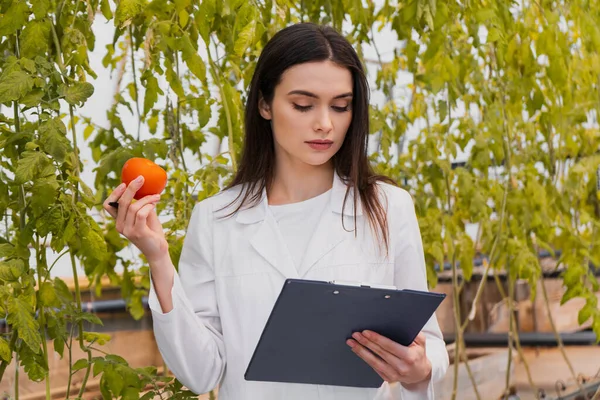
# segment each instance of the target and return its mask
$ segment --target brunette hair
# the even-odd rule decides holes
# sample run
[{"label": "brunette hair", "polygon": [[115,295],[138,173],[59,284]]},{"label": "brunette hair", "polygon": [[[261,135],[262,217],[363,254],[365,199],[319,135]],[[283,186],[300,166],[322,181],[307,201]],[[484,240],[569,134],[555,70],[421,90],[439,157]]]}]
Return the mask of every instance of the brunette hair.
[{"label": "brunette hair", "polygon": [[259,101],[262,97],[267,104],[271,105],[276,87],[279,83],[283,74],[288,68],[303,63],[325,61],[329,60],[351,72],[353,80],[352,119],[342,146],[332,159],[335,171],[348,187],[344,201],[344,210],[351,189],[354,195],[354,225],[356,230],[356,212],[359,199],[363,208],[376,235],[384,243],[387,250],[389,238],[386,213],[378,195],[377,181],[382,181],[395,184],[390,178],[375,174],[368,159],[369,113],[369,89],[363,65],[351,44],[333,28],[309,23],[298,23],[283,29],[273,36],[263,49],[257,63],[250,86],[245,111],[245,137],[241,160],[236,174],[227,188],[242,185],[242,189],[237,197],[230,205],[239,202],[236,208],[230,215],[234,214],[246,205],[255,205],[261,198],[264,189],[269,190],[273,180],[275,164],[275,151],[273,134],[270,122],[262,117],[259,111]]}]

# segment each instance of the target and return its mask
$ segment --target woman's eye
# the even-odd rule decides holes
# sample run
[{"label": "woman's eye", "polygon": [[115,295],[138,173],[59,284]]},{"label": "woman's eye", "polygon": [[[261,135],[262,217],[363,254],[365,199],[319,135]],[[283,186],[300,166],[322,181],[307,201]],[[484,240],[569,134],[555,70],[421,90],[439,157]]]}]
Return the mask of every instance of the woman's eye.
[{"label": "woman's eye", "polygon": [[302,112],[306,112],[310,110],[313,107],[311,106],[303,106],[293,103],[293,107],[297,110]]},{"label": "woman's eye", "polygon": [[344,107],[338,106],[332,106],[332,110],[333,109],[337,112],[345,112],[349,111],[350,107],[349,105],[345,106],[342,106]]}]

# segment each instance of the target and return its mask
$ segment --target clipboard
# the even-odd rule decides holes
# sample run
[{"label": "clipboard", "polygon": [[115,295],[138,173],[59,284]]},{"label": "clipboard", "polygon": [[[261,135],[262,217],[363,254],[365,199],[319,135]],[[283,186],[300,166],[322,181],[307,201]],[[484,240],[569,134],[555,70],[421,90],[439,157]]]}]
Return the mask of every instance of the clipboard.
[{"label": "clipboard", "polygon": [[244,376],[249,381],[281,382],[371,388],[379,388],[383,382],[382,378],[365,362],[354,353],[346,343],[353,333],[369,329],[406,346],[411,344],[446,296],[445,294],[404,289],[399,291],[396,287],[345,282],[331,282],[295,279],[287,279],[272,310]]}]

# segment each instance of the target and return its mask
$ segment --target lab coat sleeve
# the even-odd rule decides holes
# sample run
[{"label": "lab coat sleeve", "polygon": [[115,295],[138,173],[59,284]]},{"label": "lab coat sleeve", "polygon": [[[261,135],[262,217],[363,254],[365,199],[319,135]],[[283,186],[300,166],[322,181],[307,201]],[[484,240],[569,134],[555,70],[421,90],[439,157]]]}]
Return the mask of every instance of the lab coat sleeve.
[{"label": "lab coat sleeve", "polygon": [[149,306],[152,312],[154,333],[159,350],[166,364],[176,377],[189,389],[198,394],[206,393],[214,389],[221,381],[226,365],[226,359],[220,317],[216,299],[214,271],[212,266],[213,254],[212,226],[214,215],[206,200],[197,204],[192,213],[179,262],[179,273],[175,273],[172,291],[173,309],[167,313],[163,313],[154,288],[154,284],[151,276],[151,287],[149,295]]},{"label": "lab coat sleeve", "polygon": [[[395,188],[393,196],[388,196],[389,206],[395,208],[390,214],[394,220],[389,221],[390,229],[396,229],[397,241],[394,246],[395,250],[394,259],[394,283],[396,287],[428,291],[423,244],[413,201],[409,193],[402,189]],[[443,378],[447,371],[449,362],[447,350],[435,313],[425,325],[422,331],[426,337],[426,354],[432,365],[431,379],[410,390],[398,383],[392,384],[384,383],[382,390],[382,399],[397,400],[435,400],[434,384]]]}]

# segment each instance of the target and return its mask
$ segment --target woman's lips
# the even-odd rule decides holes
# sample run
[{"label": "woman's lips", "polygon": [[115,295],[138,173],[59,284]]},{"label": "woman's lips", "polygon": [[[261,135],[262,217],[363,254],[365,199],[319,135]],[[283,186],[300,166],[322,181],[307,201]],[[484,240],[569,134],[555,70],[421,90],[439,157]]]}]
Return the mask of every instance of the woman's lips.
[{"label": "woman's lips", "polygon": [[333,144],[333,142],[328,140],[314,140],[312,141],[308,141],[304,143],[307,143],[312,149],[316,150],[320,150],[322,151],[324,150],[328,150]]}]

